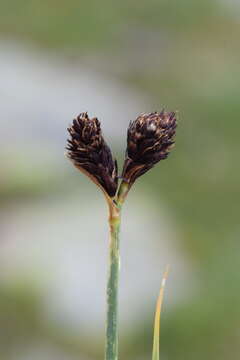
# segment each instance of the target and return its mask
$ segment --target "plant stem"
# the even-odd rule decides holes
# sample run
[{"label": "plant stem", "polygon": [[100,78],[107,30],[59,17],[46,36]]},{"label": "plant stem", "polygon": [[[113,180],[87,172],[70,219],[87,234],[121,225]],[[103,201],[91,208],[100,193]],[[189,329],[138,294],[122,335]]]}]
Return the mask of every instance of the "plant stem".
[{"label": "plant stem", "polygon": [[119,255],[119,241],[120,219],[120,211],[117,205],[116,206],[113,202],[109,204],[110,214],[109,218],[110,232],[110,250],[109,255],[110,259],[109,268],[109,274],[107,288],[107,320],[106,339],[105,360],[118,360],[118,321],[117,317],[118,309],[118,291],[119,269],[120,256]]},{"label": "plant stem", "polygon": [[129,190],[129,185],[123,180],[120,186],[117,194],[114,200],[108,197],[107,196],[107,200],[109,207],[110,240],[109,259],[109,271],[107,287],[107,322],[106,335],[105,356],[105,360],[118,360],[118,289],[120,260],[119,245],[119,236],[121,217],[121,209]]}]

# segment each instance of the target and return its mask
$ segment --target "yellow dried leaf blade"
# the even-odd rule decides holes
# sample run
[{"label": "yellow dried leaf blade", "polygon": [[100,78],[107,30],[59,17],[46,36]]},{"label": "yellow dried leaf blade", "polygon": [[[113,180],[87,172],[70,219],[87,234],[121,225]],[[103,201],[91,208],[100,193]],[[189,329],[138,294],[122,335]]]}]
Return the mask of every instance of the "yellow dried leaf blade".
[{"label": "yellow dried leaf blade", "polygon": [[166,270],[164,273],[162,281],[158,298],[156,308],[154,323],[154,330],[153,343],[153,347],[152,360],[159,360],[160,356],[159,357],[160,339],[160,328],[161,312],[164,294],[165,285],[169,270],[168,266]]}]

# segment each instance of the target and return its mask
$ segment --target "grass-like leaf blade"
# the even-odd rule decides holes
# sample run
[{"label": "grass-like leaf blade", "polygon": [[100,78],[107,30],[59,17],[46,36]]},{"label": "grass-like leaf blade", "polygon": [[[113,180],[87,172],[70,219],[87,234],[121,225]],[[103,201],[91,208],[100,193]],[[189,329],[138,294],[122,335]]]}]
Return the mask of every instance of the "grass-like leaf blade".
[{"label": "grass-like leaf blade", "polygon": [[159,342],[160,336],[160,327],[161,311],[163,300],[165,285],[168,274],[169,268],[168,266],[166,270],[164,273],[162,281],[158,298],[156,308],[154,323],[154,330],[153,343],[153,347],[152,360],[159,360],[159,350],[160,340]]}]

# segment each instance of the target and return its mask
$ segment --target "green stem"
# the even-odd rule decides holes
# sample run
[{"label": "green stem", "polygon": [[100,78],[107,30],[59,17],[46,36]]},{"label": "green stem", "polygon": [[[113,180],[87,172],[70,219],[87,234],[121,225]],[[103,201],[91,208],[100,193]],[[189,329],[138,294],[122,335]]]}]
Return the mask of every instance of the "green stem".
[{"label": "green stem", "polygon": [[129,185],[123,180],[120,186],[117,194],[115,200],[108,198],[107,199],[109,207],[110,243],[110,250],[109,255],[110,259],[109,264],[109,273],[107,287],[107,322],[106,337],[105,360],[118,360],[118,290],[120,258],[119,249],[119,236],[121,217],[121,209],[129,190]]},{"label": "green stem", "polygon": [[119,270],[119,264],[120,260],[119,251],[119,240],[120,218],[120,210],[113,202],[110,206],[110,214],[109,218],[110,230],[110,255],[109,274],[107,288],[107,320],[106,339],[105,360],[118,360],[118,321],[117,317],[118,309],[118,292]]}]

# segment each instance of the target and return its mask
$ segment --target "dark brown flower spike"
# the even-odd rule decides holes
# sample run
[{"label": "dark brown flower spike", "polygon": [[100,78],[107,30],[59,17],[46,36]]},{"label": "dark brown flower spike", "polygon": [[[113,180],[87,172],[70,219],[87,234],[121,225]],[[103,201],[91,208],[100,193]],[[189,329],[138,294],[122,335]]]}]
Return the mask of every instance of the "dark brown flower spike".
[{"label": "dark brown flower spike", "polygon": [[68,139],[67,154],[68,157],[76,167],[88,176],[110,197],[114,197],[118,186],[117,167],[117,162],[113,159],[111,151],[105,142],[101,130],[100,123],[97,118],[89,119],[87,112],[80,114],[73,122],[72,126],[68,128],[70,135],[70,139]]},{"label": "dark brown flower spike", "polygon": [[147,114],[142,114],[134,121],[130,123],[128,130],[127,144],[126,157],[122,174],[123,179],[128,183],[130,188],[137,178],[145,173],[161,160],[166,159],[174,144],[175,131],[177,124],[175,113],[162,111],[161,113],[155,112]]}]

